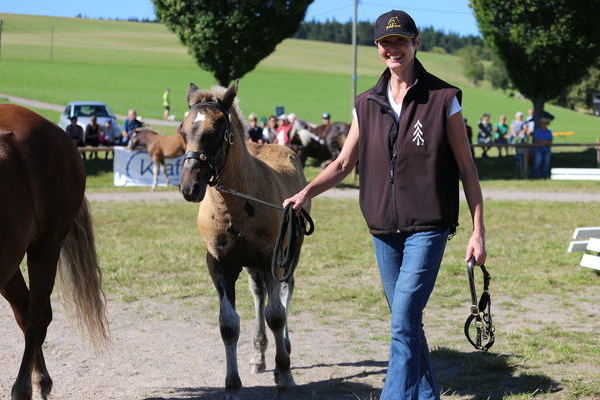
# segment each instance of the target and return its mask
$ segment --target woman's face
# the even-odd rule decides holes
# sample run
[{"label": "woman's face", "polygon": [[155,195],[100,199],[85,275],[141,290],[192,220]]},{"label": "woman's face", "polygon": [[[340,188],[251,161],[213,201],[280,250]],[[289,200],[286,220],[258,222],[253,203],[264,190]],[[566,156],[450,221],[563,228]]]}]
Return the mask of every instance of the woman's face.
[{"label": "woman's face", "polygon": [[377,41],[377,49],[380,57],[386,66],[392,70],[401,70],[413,64],[415,54],[419,47],[420,43],[419,39],[412,39],[399,36],[390,36]]}]

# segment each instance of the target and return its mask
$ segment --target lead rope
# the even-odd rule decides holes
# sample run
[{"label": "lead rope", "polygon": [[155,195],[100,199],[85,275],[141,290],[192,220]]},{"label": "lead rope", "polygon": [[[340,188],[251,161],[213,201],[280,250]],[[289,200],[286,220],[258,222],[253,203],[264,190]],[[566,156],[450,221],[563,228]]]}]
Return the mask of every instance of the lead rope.
[{"label": "lead rope", "polygon": [[262,200],[240,192],[225,186],[217,182],[214,186],[217,191],[223,192],[273,208],[283,211],[283,217],[281,223],[279,232],[274,246],[271,267],[271,272],[274,279],[280,282],[288,282],[292,278],[298,263],[300,249],[298,245],[301,237],[311,235],[314,231],[314,223],[307,211],[302,208],[300,215],[296,215],[293,209],[293,203],[289,203],[285,208],[281,206]]},{"label": "lead rope", "polygon": [[[491,348],[494,343],[495,339],[494,333],[495,329],[492,323],[491,308],[491,299],[489,291],[489,285],[491,278],[484,265],[480,265],[484,280],[484,286],[482,295],[478,303],[476,293],[473,268],[476,262],[473,257],[467,262],[467,268],[471,298],[471,305],[470,314],[465,323],[464,328],[464,332],[469,342],[477,349],[483,352],[487,352]],[[470,325],[474,320],[477,332],[475,341],[471,338],[469,331]]]}]

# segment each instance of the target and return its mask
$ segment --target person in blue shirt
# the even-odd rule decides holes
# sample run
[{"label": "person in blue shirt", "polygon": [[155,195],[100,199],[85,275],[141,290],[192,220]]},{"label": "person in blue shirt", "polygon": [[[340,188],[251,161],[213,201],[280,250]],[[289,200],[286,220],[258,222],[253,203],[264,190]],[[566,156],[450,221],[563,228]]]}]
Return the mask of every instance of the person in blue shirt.
[{"label": "person in blue shirt", "polygon": [[127,145],[130,137],[134,132],[136,128],[140,128],[144,125],[137,118],[137,114],[135,109],[131,109],[128,113],[128,117],[123,123],[122,131],[122,135],[118,143],[114,143],[116,144],[123,145]]},{"label": "person in blue shirt", "polygon": [[543,146],[535,148],[534,169],[534,178],[549,178],[550,174],[551,146],[553,138],[552,131],[548,129],[549,121],[548,119],[542,118],[539,122],[539,126],[534,130],[533,137],[534,143]]}]

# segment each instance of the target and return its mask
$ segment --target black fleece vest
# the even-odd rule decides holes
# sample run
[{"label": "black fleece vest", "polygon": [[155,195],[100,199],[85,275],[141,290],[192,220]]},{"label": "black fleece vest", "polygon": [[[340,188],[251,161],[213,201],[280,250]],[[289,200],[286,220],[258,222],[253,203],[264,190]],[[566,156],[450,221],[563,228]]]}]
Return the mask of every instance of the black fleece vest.
[{"label": "black fleece vest", "polygon": [[458,168],[448,141],[446,129],[448,112],[455,95],[461,103],[461,91],[427,72],[416,58],[415,61],[417,82],[407,93],[403,101],[401,114],[398,123],[388,100],[387,91],[390,75],[387,69],[373,88],[357,96],[355,103],[359,127],[360,206],[371,234],[383,234],[441,229],[449,229],[454,232],[458,223],[459,198],[458,193]]}]

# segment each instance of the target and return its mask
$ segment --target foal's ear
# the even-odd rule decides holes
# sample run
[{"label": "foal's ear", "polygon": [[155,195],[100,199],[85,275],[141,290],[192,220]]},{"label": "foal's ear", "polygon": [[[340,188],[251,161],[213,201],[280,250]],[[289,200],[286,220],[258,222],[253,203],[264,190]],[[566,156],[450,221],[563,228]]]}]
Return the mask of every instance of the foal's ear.
[{"label": "foal's ear", "polygon": [[191,102],[194,95],[199,89],[199,87],[193,83],[190,83],[187,93],[188,106],[190,107],[193,105],[192,102]]},{"label": "foal's ear", "polygon": [[238,86],[239,79],[238,78],[228,90],[227,88],[227,90],[223,96],[222,101],[223,106],[228,109],[230,108],[237,94]]}]

